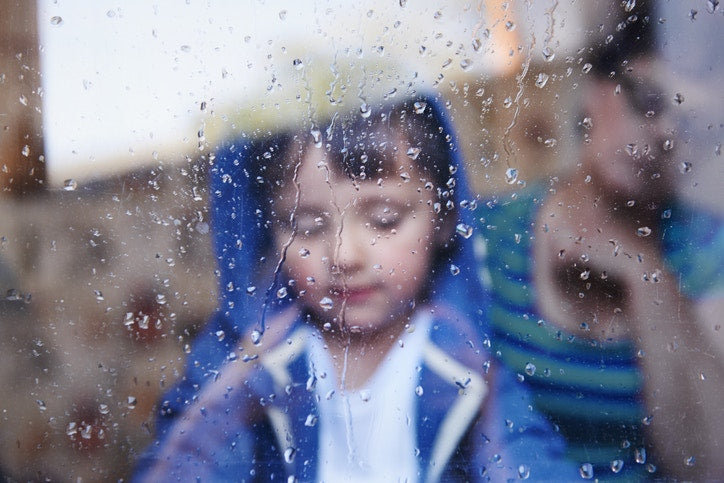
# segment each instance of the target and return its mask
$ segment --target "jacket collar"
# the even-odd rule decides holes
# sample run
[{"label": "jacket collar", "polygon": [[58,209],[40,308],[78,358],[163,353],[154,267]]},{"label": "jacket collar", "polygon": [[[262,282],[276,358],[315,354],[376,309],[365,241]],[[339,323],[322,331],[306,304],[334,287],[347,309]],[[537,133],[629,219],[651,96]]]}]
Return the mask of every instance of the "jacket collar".
[{"label": "jacket collar", "polygon": [[[479,371],[460,362],[438,344],[432,330],[423,349],[421,368],[418,383],[419,388],[416,409],[417,446],[419,450],[418,462],[421,473],[420,481],[435,481],[439,480],[456,449],[477,416],[488,393],[488,386]],[[264,408],[273,429],[277,445],[283,455],[287,473],[302,479],[314,479],[317,467],[317,449],[319,440],[318,411],[315,399],[314,376],[310,374],[307,361],[307,345],[310,329],[303,324],[297,323],[286,338],[260,356],[260,363],[270,377],[274,387],[273,391],[277,396],[272,404],[267,404]]]}]

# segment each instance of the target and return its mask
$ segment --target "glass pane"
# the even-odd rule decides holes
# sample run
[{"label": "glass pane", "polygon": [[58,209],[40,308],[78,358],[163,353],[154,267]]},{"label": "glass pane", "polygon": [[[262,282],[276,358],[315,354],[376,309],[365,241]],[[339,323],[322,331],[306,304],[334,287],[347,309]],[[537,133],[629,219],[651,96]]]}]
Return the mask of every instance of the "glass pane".
[{"label": "glass pane", "polygon": [[0,295],[0,382],[3,386],[0,474],[9,479],[91,480],[204,476],[232,479],[358,479],[611,478],[714,479],[724,472],[719,457],[724,346],[720,313],[724,309],[721,146],[722,8],[718,2],[574,1],[262,2],[76,2],[0,0]]}]

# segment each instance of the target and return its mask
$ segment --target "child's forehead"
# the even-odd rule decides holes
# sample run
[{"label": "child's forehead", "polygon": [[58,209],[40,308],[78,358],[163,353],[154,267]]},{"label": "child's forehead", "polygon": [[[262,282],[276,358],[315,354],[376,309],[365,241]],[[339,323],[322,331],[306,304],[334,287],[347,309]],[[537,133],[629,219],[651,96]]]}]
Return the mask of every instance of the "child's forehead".
[{"label": "child's forehead", "polygon": [[306,154],[297,167],[296,172],[291,174],[294,178],[292,183],[285,183],[285,187],[279,194],[278,200],[283,208],[293,209],[297,204],[317,206],[331,206],[335,204],[354,205],[389,201],[399,203],[416,203],[426,201],[430,196],[426,186],[427,181],[415,165],[409,162],[396,162],[394,168],[383,173],[372,173],[364,179],[357,177],[353,178],[333,166],[331,161],[326,157],[323,149],[313,149]]}]

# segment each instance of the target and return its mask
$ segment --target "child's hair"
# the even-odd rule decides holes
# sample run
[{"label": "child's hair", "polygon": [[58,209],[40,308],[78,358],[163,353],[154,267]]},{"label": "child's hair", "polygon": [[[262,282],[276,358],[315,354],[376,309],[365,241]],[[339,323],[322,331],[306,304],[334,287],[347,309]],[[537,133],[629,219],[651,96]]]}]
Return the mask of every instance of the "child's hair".
[{"label": "child's hair", "polygon": [[440,212],[454,214],[455,208],[453,203],[447,203],[451,196],[454,183],[452,175],[457,168],[451,155],[449,134],[445,133],[439,121],[424,101],[411,100],[404,103],[383,105],[377,113],[363,118],[358,112],[347,119],[333,118],[324,133],[314,128],[310,131],[284,132],[256,141],[248,153],[250,160],[249,175],[253,180],[254,191],[265,208],[273,209],[275,198],[285,187],[293,185],[295,168],[309,148],[325,149],[329,169],[338,175],[343,174],[355,182],[374,181],[394,175],[404,176],[405,169],[396,173],[398,167],[394,161],[400,140],[408,146],[405,153],[411,162],[410,168],[415,168],[430,184],[425,188],[436,190],[438,200],[441,204]]}]

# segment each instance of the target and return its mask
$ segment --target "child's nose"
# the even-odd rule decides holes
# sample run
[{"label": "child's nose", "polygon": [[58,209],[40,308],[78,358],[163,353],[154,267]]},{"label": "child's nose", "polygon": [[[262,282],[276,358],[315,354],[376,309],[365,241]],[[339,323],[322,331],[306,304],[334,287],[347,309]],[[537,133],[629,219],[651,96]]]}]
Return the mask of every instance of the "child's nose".
[{"label": "child's nose", "polygon": [[338,240],[338,249],[335,264],[340,270],[345,271],[355,270],[363,266],[366,257],[364,243],[365,243],[362,230],[357,229],[352,225],[348,226],[344,226],[340,232]]}]

